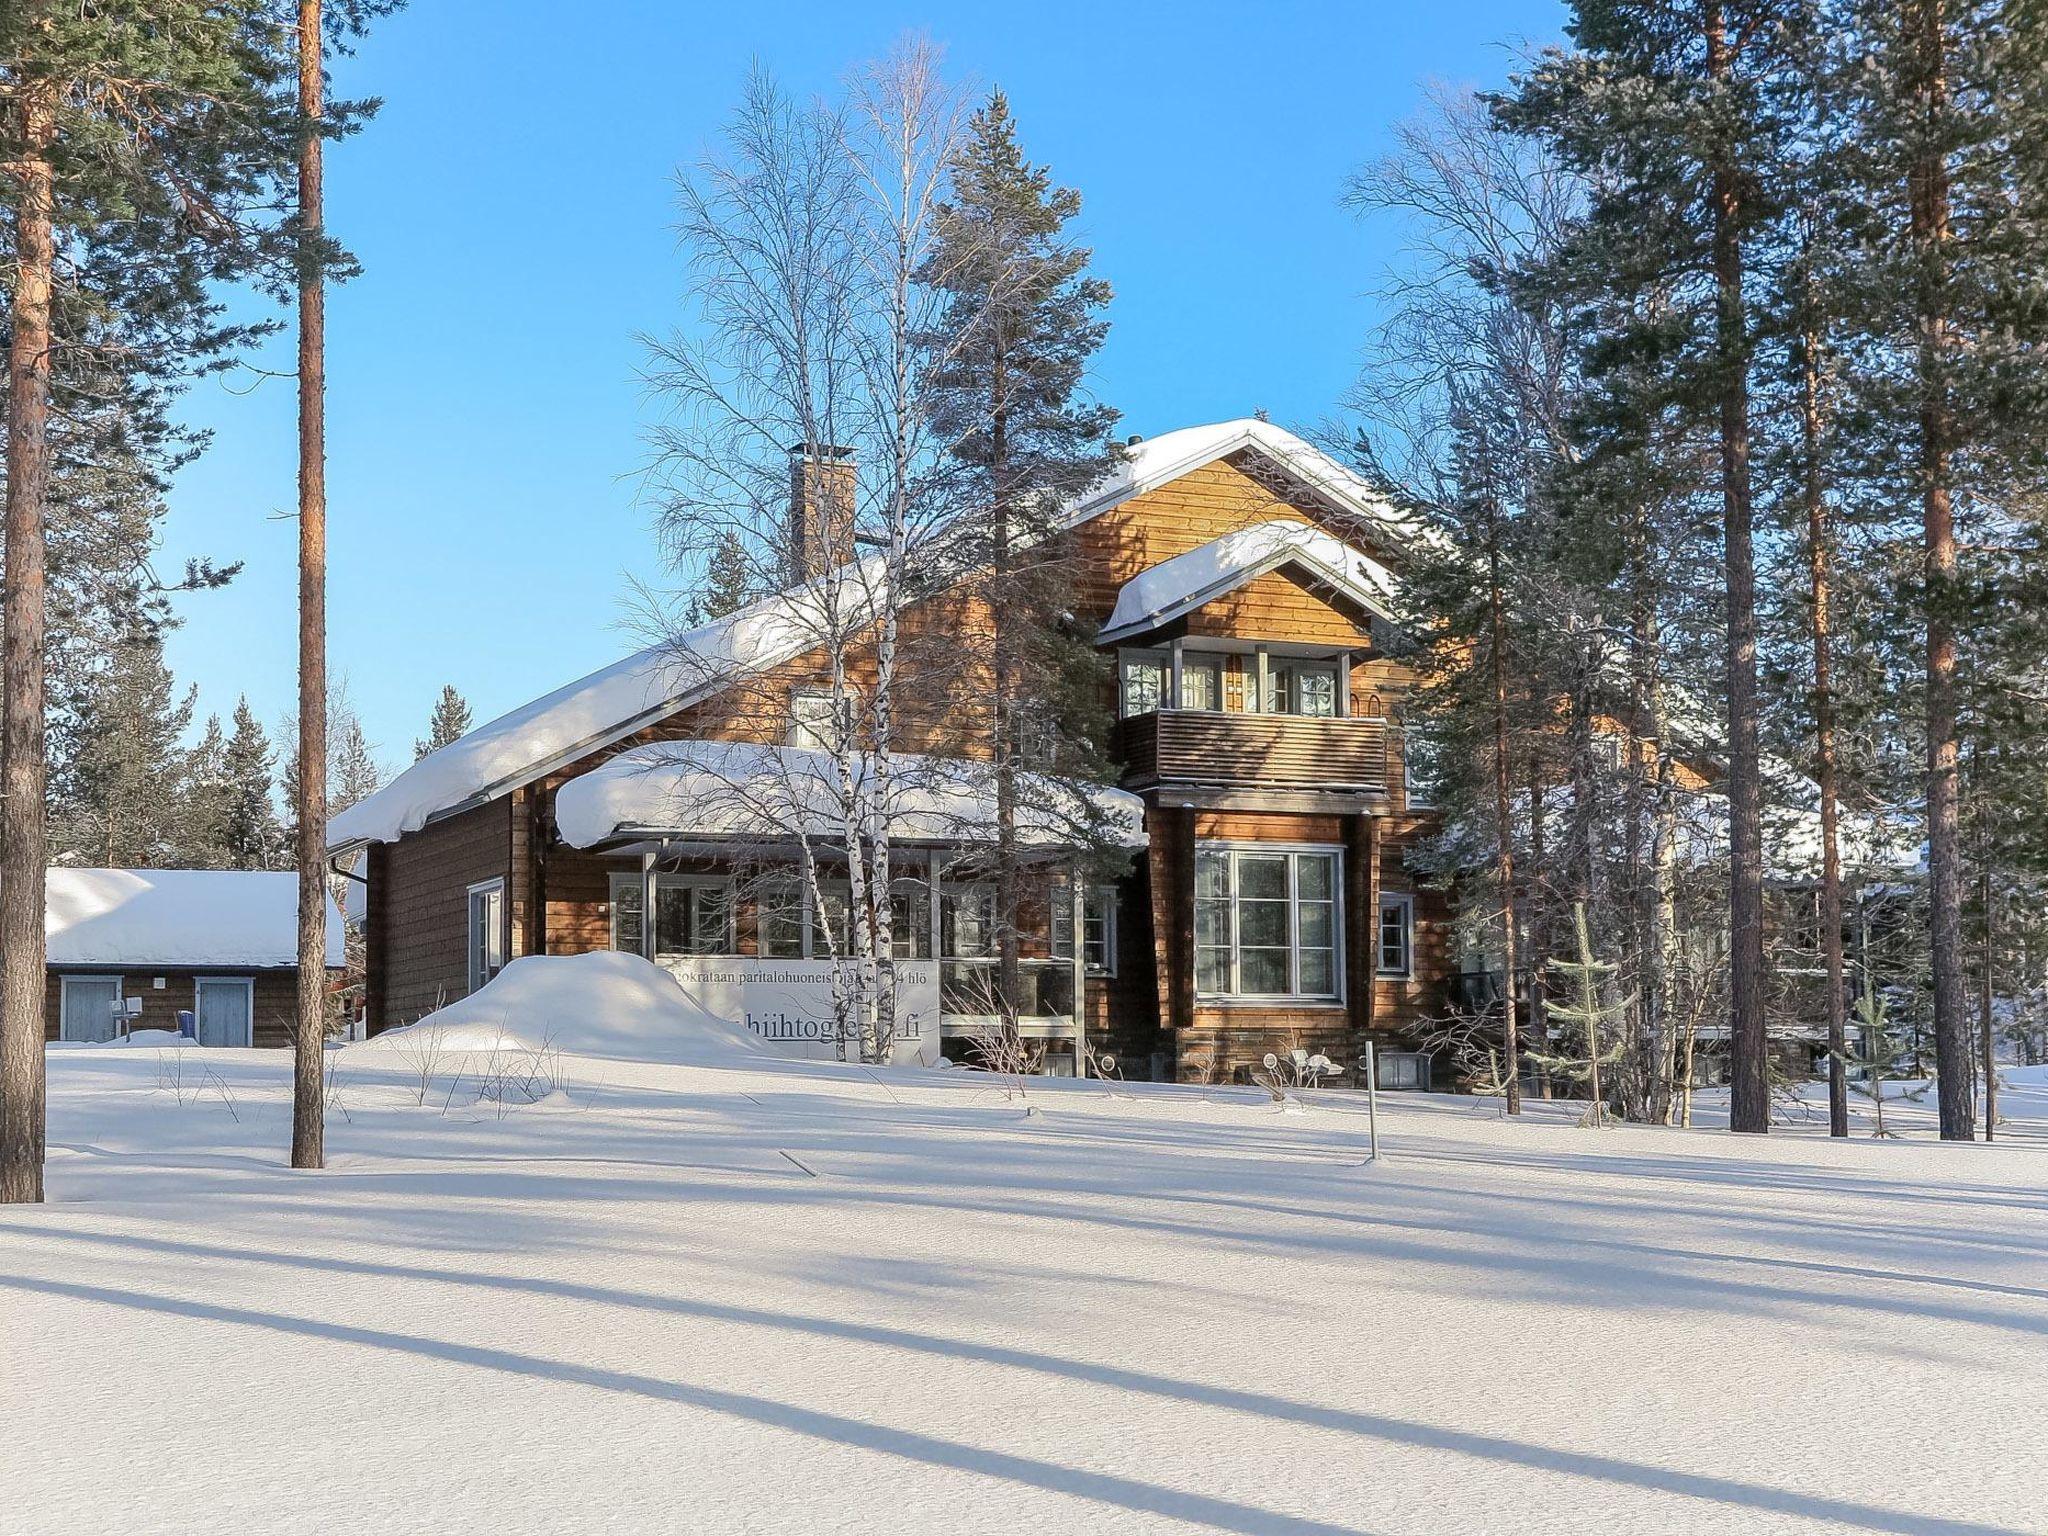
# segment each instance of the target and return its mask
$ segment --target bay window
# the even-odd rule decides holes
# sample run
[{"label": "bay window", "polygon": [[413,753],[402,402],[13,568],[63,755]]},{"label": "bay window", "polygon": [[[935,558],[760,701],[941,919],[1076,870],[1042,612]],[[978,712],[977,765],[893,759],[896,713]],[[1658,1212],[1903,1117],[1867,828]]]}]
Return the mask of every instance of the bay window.
[{"label": "bay window", "polygon": [[1259,997],[1335,998],[1339,991],[1337,959],[1338,852],[1206,843],[1197,845],[1195,877],[1196,978],[1198,994],[1217,997]]}]

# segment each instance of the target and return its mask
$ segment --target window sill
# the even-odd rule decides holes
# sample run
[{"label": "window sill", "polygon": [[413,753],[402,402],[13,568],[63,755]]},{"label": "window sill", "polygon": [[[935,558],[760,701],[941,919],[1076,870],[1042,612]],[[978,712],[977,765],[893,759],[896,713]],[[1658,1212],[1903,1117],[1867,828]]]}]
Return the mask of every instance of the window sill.
[{"label": "window sill", "polygon": [[1238,994],[1198,994],[1195,999],[1197,1007],[1235,1008],[1280,1007],[1322,1009],[1342,1009],[1345,1005],[1344,998],[1325,995],[1270,994],[1266,995]]}]

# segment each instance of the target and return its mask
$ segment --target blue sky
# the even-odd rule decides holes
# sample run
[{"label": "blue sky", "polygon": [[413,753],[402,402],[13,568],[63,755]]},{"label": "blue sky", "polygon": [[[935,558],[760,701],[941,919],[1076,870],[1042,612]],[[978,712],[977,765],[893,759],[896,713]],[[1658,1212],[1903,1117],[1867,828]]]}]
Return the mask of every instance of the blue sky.
[{"label": "blue sky", "polygon": [[[1554,39],[1563,16],[1557,0],[1454,0],[1438,5],[1197,4],[566,4],[559,0],[416,0],[338,68],[338,90],[386,99],[366,132],[329,152],[329,222],[365,268],[329,299],[330,651],[386,764],[402,766],[443,682],[454,682],[485,719],[611,660],[635,643],[622,601],[630,578],[664,578],[633,476],[648,418],[637,335],[675,322],[681,285],[672,229],[673,174],[716,134],[755,58],[799,93],[827,92],[847,69],[916,29],[943,43],[957,75],[1010,93],[1028,152],[1084,195],[1083,232],[1117,294],[1094,388],[1143,434],[1265,410],[1284,425],[1326,420],[1353,378],[1398,227],[1360,224],[1336,205],[1345,173],[1380,152],[1429,79],[1490,84],[1504,77],[1514,45]],[[168,651],[174,672],[224,717],[242,692],[268,724],[294,708],[294,440],[290,382],[241,374],[195,388],[182,413],[215,441],[174,487],[161,564],[170,571],[198,552],[248,563],[229,589],[188,598]],[[269,362],[289,368],[289,335]]]}]

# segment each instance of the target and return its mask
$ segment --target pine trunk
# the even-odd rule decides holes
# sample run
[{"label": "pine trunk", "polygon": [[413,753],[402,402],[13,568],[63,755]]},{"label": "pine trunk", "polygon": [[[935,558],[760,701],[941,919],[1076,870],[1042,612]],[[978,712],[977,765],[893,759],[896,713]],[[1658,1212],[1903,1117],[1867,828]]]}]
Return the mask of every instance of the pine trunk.
[{"label": "pine trunk", "polygon": [[22,152],[10,169],[18,189],[16,273],[10,303],[9,387],[4,546],[5,573],[4,636],[0,636],[0,713],[0,999],[0,1204],[42,1201],[45,1136],[44,1004],[46,980],[45,892],[47,763],[45,741],[45,503],[47,491],[54,199],[55,82],[38,80],[18,86]]},{"label": "pine trunk", "polygon": [[1822,853],[1820,926],[1826,989],[1826,1023],[1829,1058],[1829,1135],[1839,1138],[1849,1135],[1846,1064],[1846,1004],[1835,713],[1832,679],[1832,627],[1830,553],[1821,452],[1822,422],[1818,335],[1810,320],[1804,331],[1801,380],[1804,489],[1811,602],[1816,757]]},{"label": "pine trunk", "polygon": [[[324,348],[324,285],[313,241],[323,224],[322,140],[310,132],[299,154],[299,206],[307,247],[302,251],[299,284],[299,728],[297,792],[298,972],[291,1166],[314,1170],[324,1166],[324,1048],[326,1013],[326,937],[328,897],[325,878],[326,786]],[[322,0],[300,0],[298,12],[299,107],[309,124],[321,118],[323,107]]]},{"label": "pine trunk", "polygon": [[1945,261],[1950,229],[1948,169],[1937,134],[1948,105],[1943,0],[1919,0],[1914,17],[1920,52],[1919,102],[1929,137],[1917,153],[1911,176],[1911,226],[1920,265],[1919,299],[1920,470],[1925,558],[1925,713],[1931,962],[1940,1134],[1943,1139],[1974,1140],[1962,930],[1958,765],[1957,644],[1950,607],[1957,566],[1951,483],[1955,425],[1944,372],[1949,345]]},{"label": "pine trunk", "polygon": [[[1763,1006],[1763,884],[1757,694],[1755,589],[1746,334],[1741,241],[1742,179],[1728,149],[1721,147],[1711,163],[1712,259],[1715,282],[1727,632],[1726,649],[1728,732],[1731,1130],[1761,1134],[1769,1130],[1768,1043]],[[1711,2],[1706,9],[1707,68],[1711,82],[1725,85],[1734,65],[1723,6]]]}]

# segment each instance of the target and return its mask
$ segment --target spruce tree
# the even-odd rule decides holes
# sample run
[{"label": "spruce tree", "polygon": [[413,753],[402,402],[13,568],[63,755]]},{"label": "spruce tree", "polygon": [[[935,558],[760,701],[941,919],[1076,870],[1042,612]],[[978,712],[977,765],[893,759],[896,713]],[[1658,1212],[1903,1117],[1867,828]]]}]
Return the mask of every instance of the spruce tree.
[{"label": "spruce tree", "polygon": [[187,755],[183,801],[177,821],[178,839],[174,863],[184,867],[208,869],[228,868],[227,831],[233,788],[227,765],[227,741],[217,714],[209,716],[199,741]]},{"label": "spruce tree", "polygon": [[275,752],[266,733],[244,698],[239,700],[232,718],[232,729],[224,750],[223,765],[227,787],[222,839],[226,868],[255,870],[278,868],[284,850],[273,795]]},{"label": "spruce tree", "polygon": [[[1116,412],[1086,395],[1085,374],[1107,331],[1108,284],[1089,273],[1090,252],[1074,243],[1067,229],[1080,211],[1080,197],[1025,158],[1007,98],[998,90],[972,118],[965,143],[951,167],[951,196],[939,214],[937,247],[919,275],[947,296],[938,336],[927,338],[932,425],[969,481],[975,511],[955,530],[960,566],[979,572],[977,597],[988,613],[989,757],[996,819],[994,861],[1000,997],[1012,1005],[1019,997],[1020,811],[1035,782],[1107,776],[1101,746],[1101,677],[1091,638],[1070,623],[1073,570],[1059,509],[1111,468]],[[1100,829],[1076,828],[1084,840]]]},{"label": "spruce tree", "polygon": [[182,838],[181,816],[187,780],[187,752],[182,742],[194,710],[196,690],[179,697],[163,657],[161,634],[144,625],[112,648],[105,666],[88,693],[81,714],[77,755],[69,765],[65,816],[53,830],[58,850],[97,865],[148,867],[171,863]]},{"label": "spruce tree", "polygon": [[692,626],[731,615],[762,596],[757,565],[750,555],[738,531],[728,528],[717,531],[705,559],[701,581],[688,606],[687,613]]},{"label": "spruce tree", "polygon": [[452,684],[444,684],[431,715],[427,737],[415,740],[415,761],[452,743],[470,730],[472,723],[470,707]]}]

